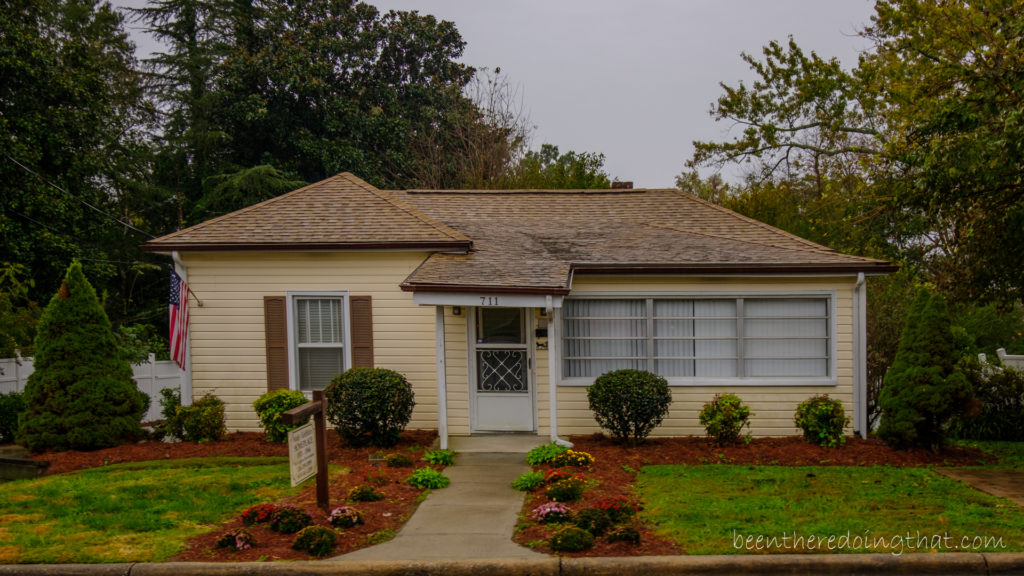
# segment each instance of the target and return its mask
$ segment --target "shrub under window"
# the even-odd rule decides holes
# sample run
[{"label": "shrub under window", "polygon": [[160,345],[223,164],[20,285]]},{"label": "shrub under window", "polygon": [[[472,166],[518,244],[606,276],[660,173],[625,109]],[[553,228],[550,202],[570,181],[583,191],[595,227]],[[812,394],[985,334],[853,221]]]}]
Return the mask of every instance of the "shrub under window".
[{"label": "shrub under window", "polygon": [[394,446],[411,417],[415,405],[412,387],[403,375],[392,370],[376,368],[353,368],[337,376],[325,390],[325,396],[328,402],[327,416],[337,432],[345,441],[354,446],[373,445],[385,447]]},{"label": "shrub under window", "polygon": [[607,430],[618,440],[636,444],[644,440],[663,420],[667,414],[672,400],[667,381],[661,377],[646,371],[625,369],[607,373],[599,377],[587,390],[588,403],[600,427]]}]

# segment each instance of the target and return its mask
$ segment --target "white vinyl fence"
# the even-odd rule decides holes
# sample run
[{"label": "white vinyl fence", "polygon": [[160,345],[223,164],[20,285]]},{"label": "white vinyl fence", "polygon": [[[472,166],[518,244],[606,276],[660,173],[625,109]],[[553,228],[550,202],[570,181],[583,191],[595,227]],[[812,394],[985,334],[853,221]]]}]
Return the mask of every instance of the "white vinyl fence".
[{"label": "white vinyl fence", "polygon": [[1024,355],[1007,355],[1005,349],[1001,348],[996,351],[1003,366],[1011,367],[1020,370],[1024,370]]},{"label": "white vinyl fence", "polygon": [[[160,390],[164,388],[175,388],[180,389],[185,373],[172,361],[156,361],[155,356],[151,354],[147,362],[133,366],[133,377],[139,389],[149,395],[151,402],[149,410],[142,420],[149,421],[161,418],[160,395]],[[32,358],[20,358],[0,359],[0,393],[22,392],[29,376],[34,370]]]}]

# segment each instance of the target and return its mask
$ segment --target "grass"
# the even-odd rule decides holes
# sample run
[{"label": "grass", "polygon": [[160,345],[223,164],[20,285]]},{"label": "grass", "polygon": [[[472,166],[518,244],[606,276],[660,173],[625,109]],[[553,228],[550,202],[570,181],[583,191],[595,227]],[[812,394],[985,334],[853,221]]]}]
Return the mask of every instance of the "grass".
[{"label": "grass", "polygon": [[640,473],[637,486],[645,505],[644,515],[658,526],[659,533],[676,541],[688,554],[710,554],[820,552],[876,552],[897,554],[935,551],[997,552],[1024,551],[1024,516],[1014,503],[975,490],[923,468],[856,467],[716,466],[647,466]]},{"label": "grass", "polygon": [[954,443],[959,446],[978,449],[993,457],[996,461],[987,463],[991,466],[1018,468],[1024,468],[1024,442],[983,441],[965,440],[959,440]]},{"label": "grass", "polygon": [[77,563],[162,561],[181,551],[189,538],[201,533],[251,505],[291,493],[287,458],[203,458],[129,463],[90,469],[75,473],[5,483],[0,491],[0,563]]}]

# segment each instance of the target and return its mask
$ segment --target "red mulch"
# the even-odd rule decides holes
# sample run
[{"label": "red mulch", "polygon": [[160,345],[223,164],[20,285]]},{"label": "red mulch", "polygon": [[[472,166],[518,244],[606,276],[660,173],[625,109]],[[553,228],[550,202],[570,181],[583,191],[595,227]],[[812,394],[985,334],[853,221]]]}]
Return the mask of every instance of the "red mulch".
[{"label": "red mulch", "polygon": [[[232,433],[222,441],[201,443],[183,442],[169,443],[149,441],[89,452],[70,451],[41,453],[29,457],[52,462],[45,474],[55,474],[116,463],[152,460],[224,456],[255,457],[288,455],[288,445],[269,443],[262,433]],[[402,483],[412,472],[414,468],[390,468],[382,465],[380,469],[387,477],[387,483],[373,486],[386,496],[383,501],[353,504],[363,515],[365,524],[341,531],[333,555],[342,554],[368,546],[367,537],[388,528],[396,532],[414,511],[423,490]],[[220,525],[208,527],[212,530],[189,541],[187,549],[172,559],[178,561],[239,561],[312,559],[307,553],[291,550],[295,534],[280,534],[270,531],[266,523],[246,527],[258,542],[254,548],[238,552],[215,546],[216,541],[228,530],[244,527],[240,517],[235,517]],[[351,472],[333,477],[329,486],[330,509],[345,504],[348,491],[356,485],[365,483],[364,474],[371,466],[368,456],[381,449],[369,447],[359,448],[348,447],[335,433],[328,433],[328,455],[331,464],[348,467]],[[279,505],[293,505],[310,512],[316,525],[329,526],[326,513],[316,506],[315,482],[310,481],[294,496],[275,502]],[[406,450],[414,446],[429,447],[436,437],[436,430],[410,430],[403,433],[397,445],[384,453],[405,452],[418,461],[418,457]],[[417,468],[425,463],[415,462]]]},{"label": "red mulch", "polygon": [[[926,450],[893,450],[874,438],[867,439],[849,438],[845,446],[838,448],[825,448],[808,444],[801,437],[755,438],[748,444],[717,446],[702,437],[652,438],[635,448],[618,444],[601,434],[571,437],[575,450],[590,453],[595,459],[595,465],[582,471],[585,479],[594,486],[586,489],[582,501],[568,505],[574,512],[596,505],[602,499],[616,496],[625,497],[639,507],[637,496],[631,491],[637,473],[644,465],[663,464],[700,465],[705,464],[776,465],[918,466],[939,465],[974,465],[984,463],[986,456],[978,450],[962,448],[948,448],[939,455]],[[673,542],[656,536],[651,525],[634,520],[631,524],[641,535],[641,545],[635,546],[621,542],[608,544],[604,538],[596,538],[594,547],[581,553],[562,553],[567,556],[639,556],[684,554]],[[536,543],[549,540],[552,530],[549,526],[538,524],[516,532],[514,540],[520,544],[534,543],[535,549],[551,554],[549,547]],[[527,518],[532,510],[547,501],[541,489],[527,498],[522,514]],[[551,466],[540,466],[546,473]]]},{"label": "red mulch", "polygon": [[[601,434],[571,437],[576,450],[590,453],[596,460],[595,466],[583,471],[585,479],[597,485],[586,490],[583,501],[569,505],[574,511],[597,504],[603,497],[622,496],[637,502],[632,490],[636,471],[648,464],[838,465],[873,466],[973,465],[986,462],[984,453],[968,448],[949,448],[937,455],[927,450],[892,450],[876,439],[850,438],[841,449],[813,447],[799,437],[757,438],[746,444],[718,447],[701,437],[651,438],[635,449],[615,443]],[[287,445],[269,443],[261,433],[233,433],[222,441],[199,444],[187,442],[172,443],[148,442],[89,452],[50,452],[29,456],[37,460],[50,460],[47,475],[124,462],[218,456],[287,456]],[[364,514],[365,524],[341,532],[335,556],[367,546],[367,537],[386,529],[397,531],[415,509],[421,491],[400,482],[411,473],[411,468],[383,468],[390,482],[378,488],[387,496],[382,502],[354,504]],[[308,559],[308,554],[290,549],[295,535],[282,535],[269,531],[264,524],[248,527],[259,544],[253,549],[236,552],[216,548],[214,543],[224,532],[243,526],[238,516],[189,541],[188,548],[173,560],[192,561],[238,561]],[[351,472],[334,478],[329,488],[331,508],[343,504],[349,488],[362,483],[373,448],[348,448],[335,434],[329,434],[328,452],[331,463],[351,468]],[[639,547],[623,543],[609,544],[599,537],[594,548],[571,556],[626,556],[683,554],[674,543],[657,537],[650,526],[634,521],[633,526],[642,534]],[[325,513],[316,507],[315,484],[311,482],[296,495],[276,503],[296,505],[313,515],[315,524],[328,526]],[[437,434],[431,430],[405,431],[398,445],[387,453],[431,444]],[[536,524],[516,533],[514,540],[521,544],[544,541],[550,537],[550,527]],[[540,491],[527,499],[522,512],[527,515],[546,500]],[[538,551],[551,552],[544,544],[537,547]]]}]

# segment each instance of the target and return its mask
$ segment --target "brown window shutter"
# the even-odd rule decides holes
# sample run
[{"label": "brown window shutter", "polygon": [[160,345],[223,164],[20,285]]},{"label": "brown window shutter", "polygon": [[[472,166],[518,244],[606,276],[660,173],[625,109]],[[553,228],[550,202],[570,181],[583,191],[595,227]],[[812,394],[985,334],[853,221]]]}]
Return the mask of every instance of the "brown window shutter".
[{"label": "brown window shutter", "polygon": [[350,312],[350,323],[353,367],[365,367],[370,368],[374,367],[373,333],[372,300],[371,296],[351,296],[349,300]]},{"label": "brown window shutter", "polygon": [[266,348],[267,390],[287,389],[289,385],[286,300],[285,296],[266,296],[264,301],[265,338]]}]

